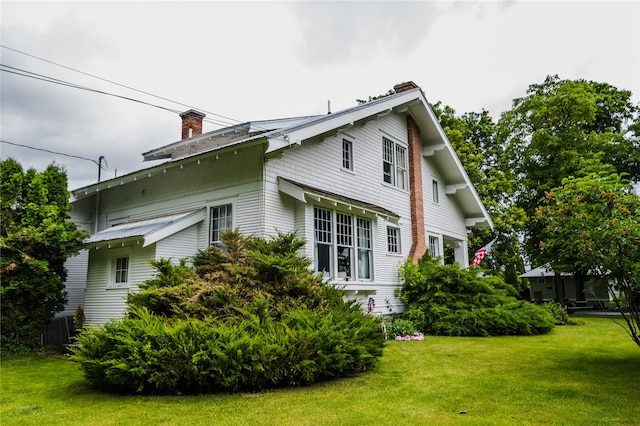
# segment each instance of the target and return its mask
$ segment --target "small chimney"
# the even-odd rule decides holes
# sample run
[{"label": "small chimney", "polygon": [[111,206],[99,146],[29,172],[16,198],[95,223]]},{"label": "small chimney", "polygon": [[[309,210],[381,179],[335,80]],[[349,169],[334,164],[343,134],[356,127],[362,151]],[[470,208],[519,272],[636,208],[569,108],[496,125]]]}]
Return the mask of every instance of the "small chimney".
[{"label": "small chimney", "polygon": [[180,114],[180,116],[182,119],[182,139],[185,139],[200,135],[202,134],[202,122],[205,114],[192,109],[187,111]]},{"label": "small chimney", "polygon": [[405,82],[397,84],[394,86],[394,90],[397,94],[398,93],[414,89],[419,87],[412,81],[408,81],[410,82]]}]

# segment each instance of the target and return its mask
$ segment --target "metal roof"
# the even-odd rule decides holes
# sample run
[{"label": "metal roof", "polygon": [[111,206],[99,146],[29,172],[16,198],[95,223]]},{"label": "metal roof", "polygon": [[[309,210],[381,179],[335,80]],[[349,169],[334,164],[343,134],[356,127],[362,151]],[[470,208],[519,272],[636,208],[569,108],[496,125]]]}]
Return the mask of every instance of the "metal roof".
[{"label": "metal roof", "polygon": [[143,247],[147,246],[162,239],[203,220],[205,215],[205,209],[199,209],[199,210],[133,222],[121,224],[106,229],[96,233],[91,236],[84,241],[85,246],[97,246],[103,243],[121,241],[134,238],[140,238],[144,240]]}]

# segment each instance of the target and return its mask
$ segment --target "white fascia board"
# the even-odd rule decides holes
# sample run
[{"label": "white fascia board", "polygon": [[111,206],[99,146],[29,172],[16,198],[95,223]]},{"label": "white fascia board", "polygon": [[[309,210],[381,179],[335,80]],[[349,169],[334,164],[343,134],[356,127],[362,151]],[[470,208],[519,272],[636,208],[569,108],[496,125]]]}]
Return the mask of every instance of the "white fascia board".
[{"label": "white fascia board", "polygon": [[[493,229],[494,225],[484,205],[464,168],[451,143],[448,139],[435,114],[428,103],[424,103],[426,109],[432,122],[436,124],[436,128],[440,138],[445,144],[444,152],[448,155],[449,159],[455,163],[455,167],[467,188],[471,193],[475,203],[482,213],[484,220],[480,221],[476,220],[479,218],[468,218],[466,223],[473,223],[485,225]],[[466,225],[470,227],[475,225]]]},{"label": "white fascia board", "polygon": [[365,104],[352,110],[348,110],[343,113],[340,112],[326,116],[325,120],[318,120],[307,125],[298,126],[297,128],[269,137],[269,145],[266,151],[267,154],[294,144],[301,144],[303,141],[325,133],[334,131],[354,124],[359,121],[382,114],[388,114],[390,110],[398,106],[419,100],[423,105],[426,101],[420,90],[411,90],[402,95],[391,97],[387,101],[377,102],[370,105]]},{"label": "white fascia board", "polygon": [[187,228],[204,220],[205,219],[206,209],[203,208],[190,214],[171,224],[148,234],[143,237],[144,241],[142,246],[143,248],[148,246],[172,235]]},{"label": "white fascia board", "polygon": [[283,193],[292,197],[293,198],[306,204],[307,202],[305,195],[305,190],[296,185],[285,180],[278,178],[278,190]]}]

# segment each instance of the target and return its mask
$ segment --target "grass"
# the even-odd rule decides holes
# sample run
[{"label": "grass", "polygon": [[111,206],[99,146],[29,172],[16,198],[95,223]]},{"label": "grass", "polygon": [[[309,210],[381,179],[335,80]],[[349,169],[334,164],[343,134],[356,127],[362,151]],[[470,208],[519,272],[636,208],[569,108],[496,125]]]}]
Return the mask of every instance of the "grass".
[{"label": "grass", "polygon": [[384,356],[374,370],[360,376],[306,387],[274,390],[251,394],[223,394],[192,396],[131,396],[106,394],[87,387],[77,364],[64,358],[40,355],[2,357],[0,381],[0,421],[1,425],[353,425],[371,424],[382,425],[453,424],[492,425],[572,425],[639,425],[640,350],[622,329],[610,319],[585,317],[584,325],[559,327],[547,335],[523,337],[458,338],[426,336],[424,341],[389,342]]}]

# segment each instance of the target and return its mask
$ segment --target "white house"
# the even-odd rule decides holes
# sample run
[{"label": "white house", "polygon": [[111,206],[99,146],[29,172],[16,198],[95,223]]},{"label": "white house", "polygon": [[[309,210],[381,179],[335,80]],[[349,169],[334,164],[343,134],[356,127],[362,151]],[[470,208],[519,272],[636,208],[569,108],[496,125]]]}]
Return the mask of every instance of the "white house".
[{"label": "white house", "polygon": [[171,257],[175,262],[219,241],[220,231],[238,227],[242,233],[266,237],[293,230],[306,239],[305,254],[313,260],[314,268],[331,282],[343,288],[346,296],[375,301],[375,312],[403,311],[393,292],[401,285],[397,268],[408,258],[419,259],[427,250],[434,255],[442,255],[445,244],[453,248],[455,261],[467,267],[467,230],[471,227],[492,227],[491,220],[422,92],[412,81],[395,86],[395,94],[328,115],[249,122],[202,134],[202,114],[192,109],[182,114],[183,140],[143,153],[144,161],[162,161],[158,164],[126,175],[71,191],[74,220],[93,234],[86,241],[86,290],[83,301],[87,324],[101,324],[124,313],[126,295],[154,273],[149,260]]}]

